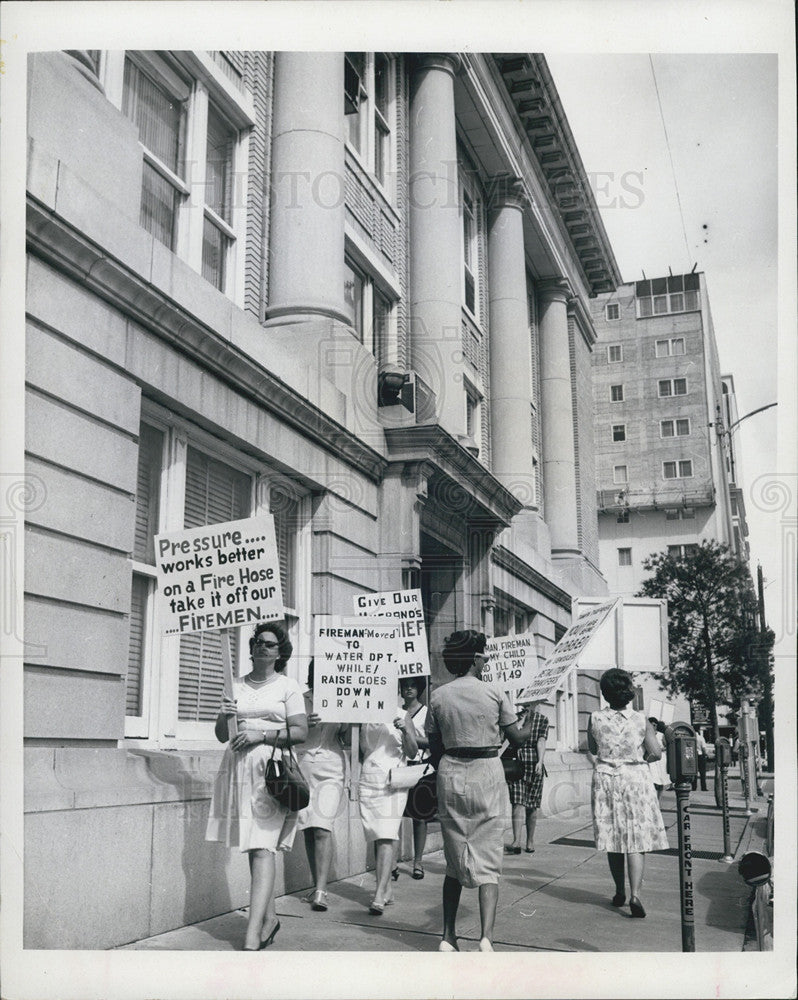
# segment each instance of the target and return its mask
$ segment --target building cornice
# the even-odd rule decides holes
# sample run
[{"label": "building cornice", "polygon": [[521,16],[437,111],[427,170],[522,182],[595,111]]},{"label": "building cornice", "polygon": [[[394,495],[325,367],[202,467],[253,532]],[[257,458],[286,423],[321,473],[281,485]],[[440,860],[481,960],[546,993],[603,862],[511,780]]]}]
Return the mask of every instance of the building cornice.
[{"label": "building cornice", "polygon": [[119,261],[108,255],[96,244],[30,196],[27,203],[27,242],[29,251],[50,265],[66,273],[74,280],[168,343],[177,351],[204,367],[216,378],[229,384],[237,391],[292,426],[319,446],[332,453],[375,482],[380,482],[387,466],[386,459],[306,400],[265,368]]},{"label": "building cornice", "polygon": [[385,429],[389,461],[411,463],[424,462],[430,473],[430,479],[437,479],[436,487],[430,493],[430,500],[468,522],[498,529],[507,527],[515,515],[521,511],[522,505],[500,481],[447,432],[436,423]]},{"label": "building cornice", "polygon": [[495,61],[546,182],[552,202],[592,295],[613,290],[623,282],[584,167],[545,58],[541,53],[495,54]]},{"label": "building cornice", "polygon": [[492,549],[491,558],[494,563],[547,597],[570,614],[572,609],[572,596],[538,572],[502,545],[497,545]]}]

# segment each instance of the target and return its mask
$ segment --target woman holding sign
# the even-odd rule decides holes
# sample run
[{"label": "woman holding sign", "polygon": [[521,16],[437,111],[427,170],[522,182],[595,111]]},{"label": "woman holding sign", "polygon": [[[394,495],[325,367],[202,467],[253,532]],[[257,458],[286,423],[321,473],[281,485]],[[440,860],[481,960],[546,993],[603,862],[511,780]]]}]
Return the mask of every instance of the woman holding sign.
[{"label": "woman holding sign", "polygon": [[408,793],[407,789],[393,790],[389,784],[390,771],[416,756],[418,749],[411,720],[406,712],[399,709],[392,728],[382,723],[368,723],[361,726],[360,739],[361,769],[359,787],[359,806],[366,840],[374,840],[376,877],[377,883],[375,894],[369,908],[371,914],[380,915],[392,901],[389,887],[394,861],[394,848],[398,843],[400,827]]},{"label": "woman holding sign", "polygon": [[494,685],[481,682],[487,640],[485,635],[469,629],[453,633],[445,641],[442,660],[455,679],[440,686],[431,694],[426,725],[433,765],[438,762],[438,813],[443,836],[446,870],[443,888],[443,933],[439,951],[457,951],[456,920],[462,887],[478,887],[481,924],[480,951],[493,951],[492,938],[498,898],[498,883],[503,861],[503,834],[511,808],[499,750],[504,738],[519,747],[533,735],[529,718],[517,720],[508,695]]},{"label": "woman holding sign", "polygon": [[299,754],[300,766],[310,788],[311,798],[309,806],[298,814],[298,829],[303,831],[308,862],[314,882],[314,888],[309,897],[312,909],[325,912],[328,908],[327,884],[333,851],[332,832],[333,824],[339,812],[344,789],[345,773],[345,756],[343,742],[351,728],[345,723],[323,723],[313,709],[314,660],[310,660],[308,668],[308,691],[305,696],[309,731],[308,737]]},{"label": "woman holding sign", "polygon": [[[266,763],[272,755],[281,756],[281,748],[302,743],[308,734],[304,700],[298,683],[282,673],[293,649],[284,627],[276,623],[265,623],[257,626],[249,643],[253,669],[244,677],[234,681],[234,699],[223,698],[215,729],[217,739],[227,745],[215,783],[206,835],[206,840],[219,841],[248,853],[251,878],[249,915],[244,950],[257,951],[271,944],[280,928],[275,909],[274,896],[276,850],[291,851],[297,824],[297,814],[289,812],[266,792],[264,772]],[[237,733],[229,738],[228,718],[235,715]]]}]

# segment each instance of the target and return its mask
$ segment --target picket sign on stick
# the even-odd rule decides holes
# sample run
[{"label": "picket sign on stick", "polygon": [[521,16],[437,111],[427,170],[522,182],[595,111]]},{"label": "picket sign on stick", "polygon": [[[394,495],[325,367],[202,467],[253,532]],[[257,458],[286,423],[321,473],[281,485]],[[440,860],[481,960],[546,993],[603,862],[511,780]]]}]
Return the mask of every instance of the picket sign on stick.
[{"label": "picket sign on stick", "polygon": [[[232,658],[230,646],[230,637],[228,631],[224,630],[221,633],[221,649],[223,672],[223,692],[225,697],[231,700],[234,698]],[[227,715],[228,737],[231,741],[237,734],[237,715]]]},{"label": "picket sign on stick", "polygon": [[352,724],[350,731],[350,778],[349,797],[351,801],[355,801],[359,800],[359,787],[360,765],[359,753],[360,731],[360,725]]}]

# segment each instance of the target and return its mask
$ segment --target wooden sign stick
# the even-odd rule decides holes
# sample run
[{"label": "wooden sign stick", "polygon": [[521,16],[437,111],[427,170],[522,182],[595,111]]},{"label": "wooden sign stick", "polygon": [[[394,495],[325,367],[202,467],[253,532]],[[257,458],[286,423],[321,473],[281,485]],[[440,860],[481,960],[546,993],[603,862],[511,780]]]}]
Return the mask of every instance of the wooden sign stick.
[{"label": "wooden sign stick", "polygon": [[[229,632],[224,629],[221,633],[221,649],[223,672],[223,692],[226,698],[231,700],[234,698],[232,657],[231,653]],[[237,734],[237,715],[228,715],[227,718],[229,740],[232,740]]]}]

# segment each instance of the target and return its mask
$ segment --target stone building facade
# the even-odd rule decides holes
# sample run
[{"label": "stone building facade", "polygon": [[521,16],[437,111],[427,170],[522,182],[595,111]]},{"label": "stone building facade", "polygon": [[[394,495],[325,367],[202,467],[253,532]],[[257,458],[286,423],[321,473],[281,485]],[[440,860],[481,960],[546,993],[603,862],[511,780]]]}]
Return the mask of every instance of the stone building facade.
[{"label": "stone building facade", "polygon": [[[203,841],[210,789],[221,751],[211,732],[221,693],[220,641],[215,633],[163,637],[155,619],[154,534],[271,512],[275,519],[287,620],[296,650],[288,670],[304,681],[313,615],[349,613],[355,593],[419,586],[424,598],[435,684],[446,681],[438,655],[442,638],[456,627],[476,627],[497,635],[534,631],[543,658],[570,623],[572,597],[606,592],[598,566],[590,364],[596,335],[589,301],[619,284],[617,268],[544,58],[537,55],[84,51],[34,54],[29,64],[27,216],[27,462],[40,502],[28,506],[25,584],[25,946],[104,949],[247,904],[246,857]],[[594,681],[569,678],[551,702],[550,813],[584,799],[589,767],[578,751],[585,713],[597,701]],[[336,826],[335,878],[370,867],[354,801],[349,801]],[[278,893],[310,884],[302,849],[280,859]],[[233,656],[245,671],[245,636],[236,637]]]}]

